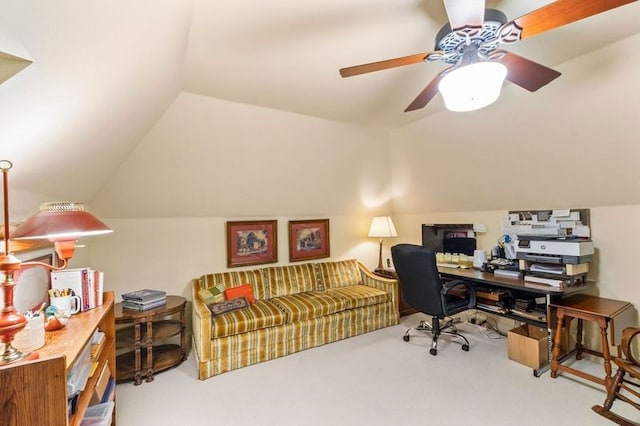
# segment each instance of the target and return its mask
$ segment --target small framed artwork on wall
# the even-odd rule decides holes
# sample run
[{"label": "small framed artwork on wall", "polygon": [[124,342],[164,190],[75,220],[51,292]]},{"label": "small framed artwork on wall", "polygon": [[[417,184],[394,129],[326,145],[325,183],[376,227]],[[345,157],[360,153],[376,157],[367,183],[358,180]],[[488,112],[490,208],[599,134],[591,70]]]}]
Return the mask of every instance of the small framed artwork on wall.
[{"label": "small framed artwork on wall", "polygon": [[277,262],[277,220],[264,220],[262,221],[228,221],[226,233],[227,243],[227,267],[234,267]]},{"label": "small framed artwork on wall", "polygon": [[305,220],[289,221],[289,262],[303,261],[313,259],[325,258],[330,256],[329,219],[319,219],[315,220]]}]

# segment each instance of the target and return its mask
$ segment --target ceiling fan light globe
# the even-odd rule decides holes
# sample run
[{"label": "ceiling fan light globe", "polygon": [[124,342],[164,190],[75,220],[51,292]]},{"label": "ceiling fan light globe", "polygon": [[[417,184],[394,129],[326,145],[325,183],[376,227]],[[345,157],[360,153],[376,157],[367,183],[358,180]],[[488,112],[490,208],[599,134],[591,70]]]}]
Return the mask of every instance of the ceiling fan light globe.
[{"label": "ceiling fan light globe", "polygon": [[478,62],[455,69],[443,77],[439,84],[439,90],[443,97],[447,109],[458,112],[465,111],[473,111],[488,106],[497,100],[500,95],[502,86],[507,73],[507,68],[503,64],[496,62]]}]

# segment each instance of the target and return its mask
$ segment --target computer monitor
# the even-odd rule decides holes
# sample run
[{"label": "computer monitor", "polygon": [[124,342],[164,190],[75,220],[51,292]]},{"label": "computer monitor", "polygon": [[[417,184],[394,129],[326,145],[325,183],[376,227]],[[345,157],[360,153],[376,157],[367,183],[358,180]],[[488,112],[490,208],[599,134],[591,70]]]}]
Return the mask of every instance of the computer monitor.
[{"label": "computer monitor", "polygon": [[476,248],[476,242],[475,235],[472,224],[422,224],[422,246],[430,248],[438,252],[466,254],[464,255],[473,256]]}]

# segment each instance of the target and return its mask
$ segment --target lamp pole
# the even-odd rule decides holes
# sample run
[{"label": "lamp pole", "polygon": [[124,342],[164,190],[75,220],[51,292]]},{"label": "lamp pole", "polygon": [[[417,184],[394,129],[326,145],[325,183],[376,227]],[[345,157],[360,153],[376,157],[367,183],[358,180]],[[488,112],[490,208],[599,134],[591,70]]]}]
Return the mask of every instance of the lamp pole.
[{"label": "lamp pole", "polygon": [[25,327],[27,322],[26,318],[18,313],[13,303],[15,283],[13,279],[13,273],[21,268],[21,261],[10,253],[9,248],[10,237],[9,232],[8,184],[8,173],[12,166],[12,162],[5,160],[0,160],[0,167],[3,177],[4,248],[4,252],[0,257],[0,272],[3,272],[4,277],[0,286],[3,297],[3,306],[0,312],[0,341],[4,346],[3,352],[0,355],[0,365],[16,361],[23,358],[23,354],[11,345],[15,335]]}]

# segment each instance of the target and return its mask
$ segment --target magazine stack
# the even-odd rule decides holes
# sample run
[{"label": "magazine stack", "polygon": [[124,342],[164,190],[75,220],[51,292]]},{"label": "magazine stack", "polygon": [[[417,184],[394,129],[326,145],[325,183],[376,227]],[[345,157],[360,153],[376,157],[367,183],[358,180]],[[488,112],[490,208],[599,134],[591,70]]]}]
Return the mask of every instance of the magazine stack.
[{"label": "magazine stack", "polygon": [[123,308],[139,311],[144,311],[156,308],[166,304],[166,292],[160,290],[145,289],[127,293],[122,295],[123,301]]}]

